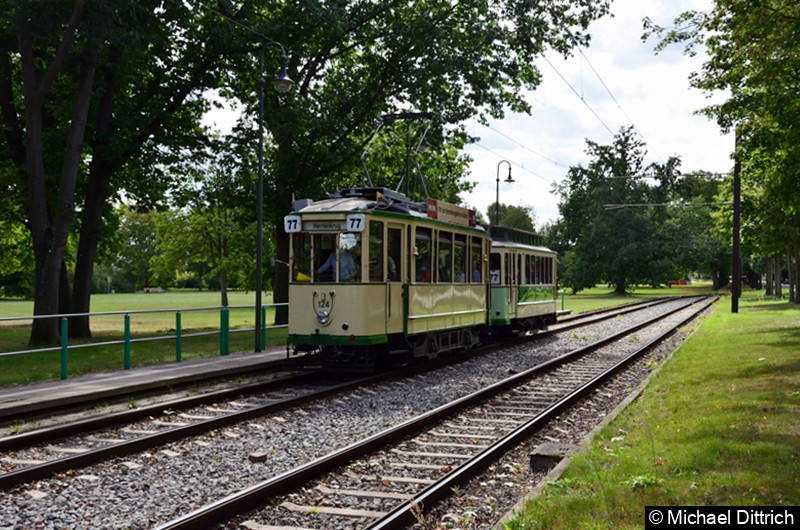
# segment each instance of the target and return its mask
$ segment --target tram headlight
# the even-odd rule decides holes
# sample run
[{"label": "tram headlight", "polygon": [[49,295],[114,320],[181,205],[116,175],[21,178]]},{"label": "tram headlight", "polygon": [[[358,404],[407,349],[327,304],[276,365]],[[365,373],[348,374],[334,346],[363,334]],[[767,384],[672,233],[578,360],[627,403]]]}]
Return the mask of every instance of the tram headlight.
[{"label": "tram headlight", "polygon": [[319,324],[324,326],[329,324],[330,322],[330,315],[329,311],[325,310],[320,310],[322,311],[317,312],[317,320]]}]

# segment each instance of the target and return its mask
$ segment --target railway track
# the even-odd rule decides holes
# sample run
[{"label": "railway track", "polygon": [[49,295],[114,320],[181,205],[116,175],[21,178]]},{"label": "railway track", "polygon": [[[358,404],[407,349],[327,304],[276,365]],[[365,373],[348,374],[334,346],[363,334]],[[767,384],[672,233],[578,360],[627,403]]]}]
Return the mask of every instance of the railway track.
[{"label": "railway track", "polygon": [[[248,488],[160,526],[160,530],[208,527],[217,524],[255,528],[406,528],[424,516],[424,512],[496,460],[507,450],[526,438],[695,317],[711,303],[696,304],[689,301],[681,307],[503,380],[372,436]],[[656,338],[630,352],[630,347],[620,354],[608,345],[628,341],[646,326],[660,326],[664,319],[680,311],[686,312]],[[241,515],[251,513],[245,521]]]},{"label": "railway track", "polygon": [[18,435],[0,438],[0,491],[63,471],[79,469],[110,458],[124,456],[144,451],[175,441],[195,436],[343,392],[379,380],[382,376],[370,376],[340,383],[330,380],[326,383],[318,373],[303,373],[251,385],[184,398],[132,410],[41,429]]},{"label": "railway track", "polygon": [[[540,335],[517,342],[520,346],[496,345],[484,351],[483,359],[466,372],[476,375],[457,375],[459,383],[449,390],[439,385],[446,372],[464,373],[461,363],[427,362],[424,370],[396,372],[341,385],[314,396],[281,395],[279,382],[272,398],[261,396],[252,400],[233,395],[225,398],[234,402],[228,407],[217,402],[191,403],[160,403],[147,409],[132,411],[126,421],[135,425],[134,432],[119,436],[119,417],[92,419],[73,427],[63,426],[46,434],[37,432],[0,439],[0,456],[24,460],[34,450],[56,447],[81,451],[77,454],[61,452],[55,463],[33,464],[13,469],[0,461],[0,466],[10,471],[7,478],[0,474],[0,507],[22,526],[41,526],[38,516],[21,514],[32,506],[27,497],[41,498],[42,492],[56,493],[68,488],[70,494],[82,498],[98,490],[91,482],[104,483],[103,491],[118,491],[120,481],[132,489],[113,506],[96,510],[129,512],[120,525],[101,517],[102,527],[150,528],[203,504],[192,499],[202,490],[207,503],[235,490],[233,481],[215,496],[216,487],[195,486],[193,494],[180,502],[162,501],[171,508],[158,510],[160,515],[147,514],[159,505],[153,495],[163,488],[162,480],[193,484],[193,479],[179,471],[195,453],[224,455],[224,476],[251,484],[286,473],[298,464],[287,465],[294,458],[324,458],[326,448],[343,447],[353,439],[350,429],[351,422],[367,423],[366,433],[373,433],[418,414],[423,415],[445,401],[444,396],[463,396],[466,387],[478,388],[480,381],[494,381],[565,352],[567,343],[586,343],[588,337],[601,335],[602,331],[586,324],[591,331],[562,333],[559,338]],[[326,441],[314,442],[318,436],[307,434],[314,431],[317,412],[340,408],[338,419],[322,419],[342,423],[340,431],[347,436],[345,443]],[[249,448],[261,446],[266,435],[274,445],[267,464],[252,464],[248,460]],[[71,510],[62,520],[61,525],[76,527],[101,524],[95,516],[91,524],[78,522],[90,520],[93,516],[81,515],[77,518]],[[618,329],[642,316],[618,317],[619,310],[613,309],[606,315],[613,319],[600,326]],[[212,413],[204,408],[228,409],[235,414],[215,425],[210,418],[187,418],[180,415],[206,416]],[[97,438],[106,438],[104,429],[111,429],[109,438],[126,438],[127,444],[116,448]],[[171,471],[148,479],[148,470],[155,464]],[[387,395],[391,407],[400,409],[371,418],[372,411],[384,410]],[[274,403],[258,410],[255,401],[274,398]],[[500,356],[516,360],[517,368],[506,368]],[[140,431],[172,428],[158,436]],[[218,477],[222,468],[215,463],[207,467]],[[434,393],[418,390],[421,382],[427,385]],[[48,502],[47,517],[57,510]],[[61,441],[70,429],[76,433]],[[383,404],[372,404],[379,395]],[[541,352],[519,356],[522,351]],[[102,428],[103,422],[118,426]],[[355,414],[352,404],[362,407]],[[470,361],[462,364],[467,367],[477,363]],[[193,425],[177,425],[191,420]],[[439,400],[428,404],[433,395]],[[511,348],[519,350],[515,353],[505,352]],[[194,397],[209,400],[210,395]],[[100,505],[99,499],[87,503]],[[455,356],[459,361],[469,357]],[[146,493],[152,483],[152,494]],[[215,478],[213,484],[222,484]]]}]

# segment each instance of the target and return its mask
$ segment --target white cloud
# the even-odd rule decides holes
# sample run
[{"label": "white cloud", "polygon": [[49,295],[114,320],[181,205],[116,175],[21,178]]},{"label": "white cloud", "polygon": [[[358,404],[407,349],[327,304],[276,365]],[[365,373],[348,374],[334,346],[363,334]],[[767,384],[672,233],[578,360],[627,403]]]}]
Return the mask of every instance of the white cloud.
[{"label": "white cloud", "polygon": [[[705,94],[689,86],[689,75],[701,68],[704,58],[684,56],[680,45],[654,55],[655,38],[642,42],[642,19],[648,16],[660,25],[669,25],[678,14],[689,9],[708,10],[711,0],[615,0],[612,4],[612,16],[593,23],[591,47],[565,60],[555,54],[546,54],[555,69],[543,59],[537,63],[545,78],[537,90],[526,95],[533,108],[532,116],[511,114],[486,128],[474,122],[468,124],[469,133],[481,137],[479,144],[465,149],[474,158],[469,179],[478,183],[474,191],[465,197],[466,202],[483,212],[495,201],[498,161],[505,159],[512,163],[515,184],[500,183],[500,202],[534,207],[540,223],[558,218],[558,197],[551,192],[551,183],[563,179],[569,165],[586,164],[585,139],[604,144],[613,142],[612,133],[632,123],[644,138],[648,151],[645,163],[664,161],[673,154],[681,157],[683,171],[702,170],[717,172],[730,171],[734,136],[721,134],[716,124],[694,112],[710,103]],[[501,181],[507,174],[507,165],[503,164],[500,171]],[[564,77],[579,95],[562,80],[559,74]],[[609,89],[604,88],[593,69]]]}]

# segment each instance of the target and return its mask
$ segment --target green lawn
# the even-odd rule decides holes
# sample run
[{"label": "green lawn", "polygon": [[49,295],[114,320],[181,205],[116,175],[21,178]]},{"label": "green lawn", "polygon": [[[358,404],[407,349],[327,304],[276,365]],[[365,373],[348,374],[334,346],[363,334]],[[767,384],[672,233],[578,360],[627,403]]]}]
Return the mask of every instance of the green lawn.
[{"label": "green lawn", "polygon": [[[652,298],[671,296],[684,296],[713,294],[711,282],[695,282],[691,285],[686,286],[660,287],[638,286],[625,295],[616,295],[609,286],[597,286],[591,289],[584,290],[572,295],[568,289],[564,297],[564,309],[577,313],[600,308],[637,302]],[[557,310],[562,308],[562,300],[560,294],[557,301]]]},{"label": "green lawn", "polygon": [[[181,309],[181,328],[183,334],[220,330],[220,309],[187,310],[191,308],[217,308],[221,301],[219,292],[172,291],[165,293],[137,293],[97,294],[92,296],[91,313],[118,312],[130,311],[131,335],[132,339],[174,335],[176,327],[176,310]],[[627,303],[649,298],[673,295],[702,294],[710,292],[710,284],[696,284],[692,286],[665,288],[638,288],[628,295],[616,296],[608,287],[598,287],[573,295],[565,294],[565,308],[577,312]],[[60,353],[55,351],[0,358],[0,386],[60,377]],[[124,367],[123,344],[69,350],[68,376],[104,370],[116,370]],[[174,339],[133,343],[131,349],[131,366],[173,362],[176,357]],[[69,345],[123,340],[124,333],[124,314],[92,316],[91,323],[93,338],[89,341],[71,341]],[[0,322],[0,353],[28,350],[30,320]],[[252,306],[255,302],[255,292],[229,292],[230,326],[231,330],[254,327],[254,308],[238,308],[234,306]],[[193,338],[184,338],[181,358],[186,359],[220,354],[219,338],[216,334]],[[34,304],[30,301],[0,301],[0,317],[18,317],[32,314]],[[253,332],[232,332],[230,352],[253,350]],[[285,329],[274,329],[267,332],[267,345],[285,345]],[[274,310],[268,308],[266,321],[267,325],[274,323]],[[263,298],[264,305],[272,303],[271,293]],[[164,310],[160,312],[139,313],[141,310]],[[561,298],[556,306],[561,309]]]},{"label": "green lawn", "polygon": [[528,503],[523,513],[505,527],[509,529],[568,528],[643,528],[645,505],[756,506],[800,505],[800,307],[784,302],[764,299],[756,293],[744,293],[737,315],[731,313],[728,297],[664,366],[640,397],[597,436],[588,452],[575,456],[560,479],[546,487],[543,494]]},{"label": "green lawn", "polygon": [[[181,309],[181,328],[183,336],[181,352],[181,359],[220,355],[220,339],[218,334],[187,338],[189,334],[220,330],[219,292],[188,292],[113,294],[93,295],[91,307],[93,313],[130,311],[131,339],[176,335],[176,310]],[[0,357],[0,386],[61,377],[60,351]],[[124,346],[119,344],[73,349],[69,351],[68,376],[107,370],[118,370],[124,368]],[[255,305],[255,292],[230,292],[229,296],[230,352],[254,350],[254,335],[253,331],[234,332],[238,328],[254,327],[254,308],[236,308],[235,306]],[[137,366],[176,361],[176,341],[171,339],[135,343],[131,344],[131,366]],[[91,343],[117,341],[124,339],[124,314],[92,316],[91,320],[92,340],[70,340],[70,346]],[[0,321],[0,352],[27,351],[30,321]],[[13,317],[30,315],[34,305],[29,301],[0,301],[0,317]],[[267,345],[285,345],[285,329],[267,329]],[[274,310],[268,307],[266,325],[274,323]],[[266,305],[273,301],[269,294],[261,301]],[[139,313],[142,310],[165,310],[161,312]]]}]

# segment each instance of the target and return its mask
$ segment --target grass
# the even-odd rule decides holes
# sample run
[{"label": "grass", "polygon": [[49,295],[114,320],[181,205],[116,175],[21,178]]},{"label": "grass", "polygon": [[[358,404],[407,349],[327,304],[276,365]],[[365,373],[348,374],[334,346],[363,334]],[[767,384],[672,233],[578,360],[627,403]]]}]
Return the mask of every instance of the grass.
[{"label": "grass", "polygon": [[[574,313],[642,301],[649,298],[656,298],[668,296],[684,296],[713,294],[711,282],[693,282],[693,285],[675,286],[670,288],[662,287],[638,286],[625,295],[618,295],[614,293],[612,288],[605,286],[598,286],[580,292],[572,295],[567,289],[564,299],[564,309],[570,310]],[[561,300],[560,295],[557,301],[557,309],[561,309]]]},{"label": "grass", "polygon": [[796,305],[760,298],[757,293],[747,293],[740,301],[739,314],[731,314],[729,299],[706,320],[655,377],[642,395],[598,435],[587,452],[575,456],[560,479],[546,487],[541,495],[527,503],[522,514],[506,525],[506,529],[571,528],[643,528],[645,506],[665,505],[730,506],[787,506],[800,504],[800,357],[800,309]]},{"label": "grass", "polygon": [[[176,327],[175,310],[187,308],[213,308],[219,306],[221,300],[218,292],[172,291],[167,293],[95,294],[91,300],[91,312],[96,313],[131,311],[131,335],[132,339],[174,335]],[[694,294],[710,292],[710,284],[696,284],[691,286],[674,287],[670,289],[641,287],[624,296],[617,296],[608,288],[600,287],[565,296],[565,307],[576,312],[668,295]],[[60,352],[44,352],[8,357],[0,357],[0,386],[60,377]],[[68,376],[106,370],[117,370],[123,368],[123,344],[69,350]],[[134,343],[131,350],[131,365],[138,366],[175,361],[175,340],[165,340]],[[99,315],[91,317],[92,340],[70,341],[70,345],[123,340],[124,314],[111,315]],[[30,321],[0,322],[0,352],[27,351]],[[181,327],[183,334],[216,330],[220,329],[220,314],[218,308],[199,311],[181,311]],[[219,338],[215,334],[196,338],[185,338],[182,349],[182,359],[219,355]],[[17,317],[33,314],[33,301],[0,300],[0,317]],[[230,327],[232,329],[254,327],[254,312],[252,308],[230,309]],[[231,333],[230,352],[252,350],[253,332]],[[229,292],[230,307],[254,305],[255,292]],[[285,343],[285,329],[267,330],[267,345],[280,345]],[[268,309],[266,321],[268,325],[274,322],[274,310]],[[163,312],[137,313],[138,310],[163,310]],[[273,301],[269,294],[262,302],[266,305]]]},{"label": "grass", "polygon": [[[175,310],[181,309],[182,359],[220,355],[220,335],[208,335],[197,337],[185,337],[192,333],[215,331],[220,329],[219,292],[171,292],[167,293],[93,295],[92,300],[92,313],[130,311],[131,339],[175,336],[176,324]],[[60,351],[0,357],[0,386],[60,377]],[[124,367],[124,344],[69,349],[68,376],[107,370],[118,370]],[[154,341],[131,343],[131,366],[138,366],[172,362],[176,361],[176,342],[173,338]],[[124,339],[124,314],[92,316],[91,320],[92,340],[70,340],[70,346],[83,344],[116,341]],[[230,308],[230,352],[253,350],[254,332],[234,332],[238,328],[254,327],[254,309],[250,308]],[[0,353],[27,350],[30,321],[0,321]],[[13,317],[31,315],[33,307],[30,301],[0,301],[0,317]],[[229,306],[254,305],[254,293],[234,292],[229,294]],[[267,346],[285,344],[285,329],[268,329],[266,335]],[[268,307],[266,325],[274,323],[274,309]],[[153,313],[138,313],[133,311],[144,310],[166,310]],[[271,296],[266,296],[262,302],[266,305],[272,303]],[[213,308],[189,312],[187,308]]]}]

